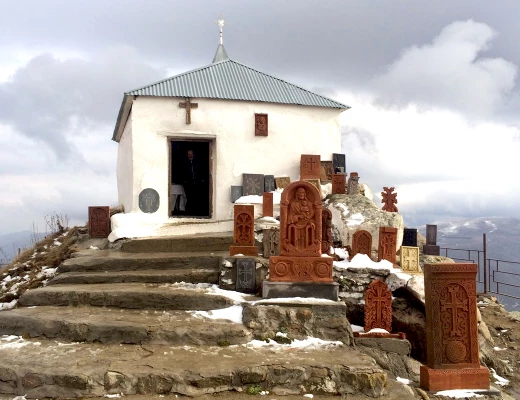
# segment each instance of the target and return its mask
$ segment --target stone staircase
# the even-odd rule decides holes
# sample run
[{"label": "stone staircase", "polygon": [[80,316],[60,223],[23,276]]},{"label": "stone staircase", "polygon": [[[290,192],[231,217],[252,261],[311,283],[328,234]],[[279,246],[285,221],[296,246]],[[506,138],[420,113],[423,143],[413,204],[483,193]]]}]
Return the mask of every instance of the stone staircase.
[{"label": "stone staircase", "polygon": [[[375,397],[383,396],[388,382],[386,374],[373,360],[350,346],[337,344],[326,347],[298,349],[290,346],[274,348],[252,338],[259,336],[262,326],[252,329],[242,323],[199,316],[232,307],[239,307],[233,297],[211,285],[218,283],[221,260],[229,254],[228,250],[233,238],[229,235],[211,234],[206,236],[131,240],[123,244],[120,250],[82,250],[61,265],[56,276],[46,287],[30,290],[20,297],[18,308],[0,313],[0,348],[0,394],[24,395],[28,398],[56,397],[77,398],[121,393],[125,395],[175,393],[192,396],[227,391],[244,391],[253,385],[280,394],[324,393],[337,394],[359,393]],[[300,304],[295,318],[300,318],[302,325],[309,322],[313,307]],[[269,305],[261,302],[257,305],[246,303],[249,319],[256,318]],[[337,316],[345,306],[332,304],[336,325],[343,326]],[[260,300],[252,297],[245,300]]]}]

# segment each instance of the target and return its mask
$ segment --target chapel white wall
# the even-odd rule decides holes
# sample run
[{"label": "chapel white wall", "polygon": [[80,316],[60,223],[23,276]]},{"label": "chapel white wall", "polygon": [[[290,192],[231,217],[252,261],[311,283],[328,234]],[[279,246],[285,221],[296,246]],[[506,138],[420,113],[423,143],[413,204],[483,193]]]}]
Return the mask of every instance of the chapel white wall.
[{"label": "chapel white wall", "polygon": [[116,171],[118,191],[119,204],[124,206],[125,211],[131,211],[133,206],[134,177],[133,172],[133,154],[134,154],[132,146],[133,139],[132,130],[132,113],[129,114],[118,148],[118,154]]},{"label": "chapel white wall", "polygon": [[[125,207],[125,211],[138,211],[138,196],[141,190],[150,187],[158,191],[161,200],[158,214],[168,218],[169,148],[168,138],[199,138],[214,139],[213,178],[213,217],[218,220],[231,218],[233,205],[230,201],[230,185],[242,185],[242,173],[258,173],[279,176],[290,176],[292,181],[299,178],[300,154],[319,154],[323,160],[332,160],[332,153],[341,151],[340,114],[342,110],[328,108],[212,99],[191,99],[199,105],[192,112],[190,126],[185,123],[185,109],[179,107],[180,98],[159,98],[142,96],[135,99],[132,109],[132,129],[122,135],[119,152],[129,152],[129,144],[134,155],[120,155],[118,161],[118,179],[128,179],[129,184],[121,183],[120,201],[128,202],[128,184],[132,189],[131,207]],[[254,113],[268,113],[269,136],[265,137],[254,137]],[[120,172],[120,168],[127,169],[130,157],[133,161],[133,176]],[[132,138],[124,142],[127,134]]]}]

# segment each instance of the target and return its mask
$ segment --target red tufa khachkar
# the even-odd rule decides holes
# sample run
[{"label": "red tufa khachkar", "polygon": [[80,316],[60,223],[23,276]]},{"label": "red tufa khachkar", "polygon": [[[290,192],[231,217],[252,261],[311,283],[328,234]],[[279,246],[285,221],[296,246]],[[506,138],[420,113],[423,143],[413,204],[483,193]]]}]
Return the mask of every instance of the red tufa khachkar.
[{"label": "red tufa khachkar", "polygon": [[307,179],[320,179],[321,173],[321,159],[320,155],[306,155],[302,154],[300,162],[300,180]]},{"label": "red tufa khachkar", "polygon": [[460,264],[428,264],[424,265],[427,354],[427,366],[421,366],[420,373],[420,384],[422,388],[431,391],[462,389],[488,389],[490,384],[489,370],[479,364],[479,352],[478,329],[476,297],[476,275],[478,268],[477,264]]},{"label": "red tufa khachkar", "polygon": [[398,202],[396,197],[398,193],[391,193],[393,192],[395,188],[393,187],[387,188],[389,187],[384,187],[382,193],[381,191],[382,198],[381,202],[384,203],[382,210],[389,212],[398,212],[398,208],[394,205]]},{"label": "red tufa khachkar", "polygon": [[322,254],[330,254],[330,249],[333,244],[332,231],[332,212],[328,209],[322,209],[322,242],[321,244]]},{"label": "red tufa khachkar", "polygon": [[396,262],[397,242],[397,233],[398,229],[391,227],[379,227],[379,238],[378,257],[378,261],[385,260],[389,261],[393,264],[397,263]]},{"label": "red tufa khachkar", "polygon": [[263,213],[263,217],[273,217],[273,193],[271,192],[263,192],[263,201],[262,205]]},{"label": "red tufa khachkar", "polygon": [[230,248],[230,255],[234,255],[241,254],[251,256],[258,256],[258,248],[255,244],[254,227],[254,205],[234,205],[234,244]]},{"label": "red tufa khachkar", "polygon": [[332,194],[345,194],[346,190],[345,188],[346,180],[346,175],[344,174],[333,174],[332,177]]},{"label": "red tufa khachkar", "polygon": [[281,195],[280,210],[280,256],[273,256],[269,258],[270,281],[275,282],[332,282],[332,257],[321,257],[322,251],[322,204],[321,197],[316,187],[306,181],[296,181],[287,186]]},{"label": "red tufa khachkar", "polygon": [[357,254],[367,254],[371,259],[372,249],[372,236],[368,231],[364,230],[358,230],[353,234],[352,241],[352,247],[351,253],[349,253],[350,258],[354,257]]},{"label": "red tufa khachkar", "polygon": [[110,206],[89,206],[88,209],[89,233],[92,238],[105,238],[109,236],[110,232]]},{"label": "red tufa khachkar", "polygon": [[[365,292],[364,298],[365,302],[364,314],[364,327],[365,333],[355,333],[356,337],[391,338],[405,338],[405,333],[400,333],[392,334],[392,293],[386,283],[376,279],[370,283],[369,287]],[[387,332],[368,332],[376,328],[382,329]]]}]

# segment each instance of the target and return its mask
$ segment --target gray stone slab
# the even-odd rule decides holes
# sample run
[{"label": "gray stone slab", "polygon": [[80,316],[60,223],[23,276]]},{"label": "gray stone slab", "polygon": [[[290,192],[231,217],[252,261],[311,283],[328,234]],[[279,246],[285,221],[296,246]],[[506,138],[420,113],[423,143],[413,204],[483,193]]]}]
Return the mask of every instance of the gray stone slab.
[{"label": "gray stone slab", "polygon": [[436,245],[437,237],[437,225],[426,225],[426,244],[429,245]]},{"label": "gray stone slab", "polygon": [[264,178],[264,191],[267,192],[271,192],[275,190],[275,184],[274,175],[265,175]]},{"label": "gray stone slab", "polygon": [[407,339],[387,338],[370,338],[358,337],[354,339],[356,345],[359,345],[379,349],[383,351],[388,352],[396,353],[402,355],[409,356],[411,352],[411,343]]},{"label": "gray stone slab", "polygon": [[243,195],[246,196],[251,195],[255,195],[262,196],[264,189],[264,174],[251,174],[243,173]]},{"label": "gray stone slab", "polygon": [[440,246],[436,245],[425,244],[423,248],[423,254],[426,255],[439,256],[440,254]]},{"label": "gray stone slab", "polygon": [[233,203],[241,197],[243,196],[243,187],[241,186],[231,186],[231,202]]},{"label": "gray stone slab", "polygon": [[236,291],[246,293],[256,293],[256,278],[255,259],[251,258],[237,258],[236,263],[236,274],[237,272],[236,281]]},{"label": "gray stone slab", "polygon": [[[333,161],[332,159],[333,165],[333,169],[334,173],[342,172],[346,172],[345,154],[333,153]],[[340,168],[344,168],[341,172]]]},{"label": "gray stone slab", "polygon": [[411,228],[404,228],[402,246],[417,247],[417,229]]},{"label": "gray stone slab", "polygon": [[265,280],[262,286],[262,294],[263,298],[287,298],[292,297],[315,298],[319,298],[337,301],[339,293],[339,283],[324,283],[302,282],[272,282]]},{"label": "gray stone slab", "polygon": [[269,228],[271,229],[263,229],[263,257],[267,258],[271,256],[280,256],[280,229]]},{"label": "gray stone slab", "polygon": [[160,197],[158,193],[155,189],[151,188],[146,188],[141,191],[139,195],[139,206],[140,210],[146,213],[155,213],[159,209],[160,201]]}]

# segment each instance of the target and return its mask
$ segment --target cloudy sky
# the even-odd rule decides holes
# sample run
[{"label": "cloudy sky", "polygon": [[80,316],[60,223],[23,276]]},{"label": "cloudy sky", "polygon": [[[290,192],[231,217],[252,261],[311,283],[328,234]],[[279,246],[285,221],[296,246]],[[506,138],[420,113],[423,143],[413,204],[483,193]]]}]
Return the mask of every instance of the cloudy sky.
[{"label": "cloudy sky", "polygon": [[394,186],[398,194],[398,206],[408,226],[476,216],[520,216],[520,88],[518,75],[520,26],[516,20],[520,12],[519,0],[484,1],[464,0],[457,1],[331,0],[210,0],[205,1],[155,0],[94,0],[86,1],[56,0],[1,1],[0,30],[0,234],[30,229],[33,223],[45,231],[44,216],[56,213],[68,216],[72,224],[85,223],[88,205],[117,205],[115,172],[117,144],[110,140],[124,92],[157,80],[209,64],[218,45],[218,28],[214,22],[222,14],[225,20],[224,43],[230,58],[352,106],[342,117],[343,147],[347,161],[347,171],[358,171],[361,182],[370,185],[379,203],[382,186]]}]

